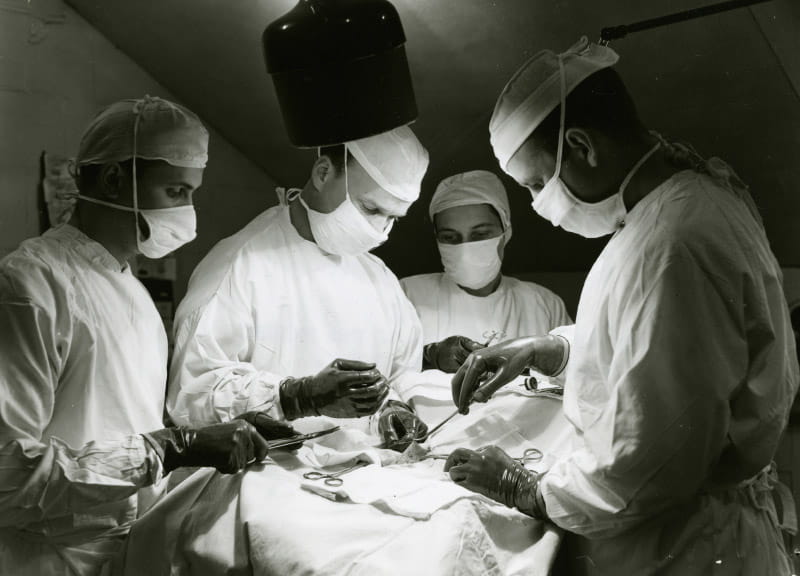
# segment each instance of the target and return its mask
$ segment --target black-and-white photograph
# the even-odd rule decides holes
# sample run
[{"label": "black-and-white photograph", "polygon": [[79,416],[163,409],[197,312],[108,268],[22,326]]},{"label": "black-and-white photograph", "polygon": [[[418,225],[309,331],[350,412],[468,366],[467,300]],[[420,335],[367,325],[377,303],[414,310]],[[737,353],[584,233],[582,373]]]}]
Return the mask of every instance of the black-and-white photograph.
[{"label": "black-and-white photograph", "polygon": [[800,365],[800,0],[0,0],[0,576],[794,576],[800,573]]}]

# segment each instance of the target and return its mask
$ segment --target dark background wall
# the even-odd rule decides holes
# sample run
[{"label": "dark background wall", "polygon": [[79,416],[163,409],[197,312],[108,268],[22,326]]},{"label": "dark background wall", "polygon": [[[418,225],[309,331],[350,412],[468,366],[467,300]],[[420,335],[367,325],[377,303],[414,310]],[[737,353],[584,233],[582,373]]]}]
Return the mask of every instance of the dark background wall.
[{"label": "dark background wall", "polygon": [[[4,14],[0,36],[0,90],[4,123],[37,144],[22,158],[18,138],[3,138],[6,161],[0,253],[39,231],[17,217],[22,207],[34,223],[36,207],[25,194],[35,194],[39,149],[46,148],[70,154],[86,121],[101,103],[140,92],[123,94],[125,88],[152,84],[192,108],[214,129],[208,187],[197,197],[200,237],[178,253],[177,296],[181,295],[191,270],[212,245],[276,202],[272,185],[303,185],[315,153],[290,147],[261,53],[260,37],[265,25],[294,6],[296,0],[169,0],[67,0],[92,26],[69,24],[78,16],[66,14],[62,0],[0,0]],[[794,225],[800,204],[797,190],[800,179],[800,3],[792,0],[773,0],[754,7],[634,35],[611,44],[621,55],[619,67],[648,124],[666,135],[692,142],[701,153],[726,158],[752,187],[775,252],[783,266],[800,266],[800,227]],[[497,96],[513,71],[540,48],[566,49],[583,33],[596,40],[602,28],[714,2],[706,0],[495,0],[394,0],[403,22],[420,115],[413,128],[432,154],[421,199],[395,228],[389,242],[377,251],[400,276],[440,269],[426,206],[439,180],[459,171],[481,168],[499,171],[489,147],[487,124]],[[505,177],[512,204],[514,236],[506,254],[505,272],[553,279],[562,274],[573,293],[605,241],[588,241],[554,228],[531,212],[529,194]],[[126,55],[148,82],[113,80],[123,75],[108,50]]]},{"label": "dark background wall", "polygon": [[[39,234],[48,224],[40,198],[40,158],[42,151],[66,157],[75,156],[82,131],[99,109],[119,99],[140,97],[146,94],[175,100],[176,96],[84,19],[61,0],[0,0],[0,257],[15,249],[22,240]],[[217,240],[234,232],[267,204],[263,191],[275,185],[267,174],[217,131],[211,130],[210,162],[204,174],[204,185],[197,197],[200,233],[196,241],[179,250],[175,262],[176,273],[175,296],[180,299],[194,266]]]},{"label": "dark background wall", "polygon": [[[668,136],[691,141],[703,155],[717,155],[729,161],[749,184],[761,209],[776,254],[784,266],[800,265],[800,228],[793,224],[800,205],[796,183],[800,181],[800,112],[797,89],[800,84],[800,14],[797,1],[775,0],[758,6],[630,36],[611,45],[621,54],[620,68],[648,124]],[[564,49],[584,34],[597,40],[601,28],[713,3],[706,0],[605,0],[395,0],[407,37],[407,49],[421,115],[413,127],[430,152],[432,160],[421,200],[395,229],[389,242],[378,252],[400,276],[439,269],[439,263],[426,214],[427,203],[439,179],[463,170],[482,168],[499,171],[489,147],[487,125],[497,95],[514,70],[527,58],[542,48]],[[303,185],[314,153],[290,148],[270,82],[262,61],[260,37],[265,25],[297,3],[293,0],[219,2],[214,0],[130,1],[122,0],[68,0],[90,22],[192,108],[281,185]],[[514,236],[507,253],[505,270],[510,273],[586,271],[605,242],[587,241],[555,229],[530,212],[528,193],[506,179],[512,203]],[[264,189],[264,205],[275,203],[272,191]],[[216,207],[200,204],[201,220]],[[217,238],[203,239],[202,249]]]}]

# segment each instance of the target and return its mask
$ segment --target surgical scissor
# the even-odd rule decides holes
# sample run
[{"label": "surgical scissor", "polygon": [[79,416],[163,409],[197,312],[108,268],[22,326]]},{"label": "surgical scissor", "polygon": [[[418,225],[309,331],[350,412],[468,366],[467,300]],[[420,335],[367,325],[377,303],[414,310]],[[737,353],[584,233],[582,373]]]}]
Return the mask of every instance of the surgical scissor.
[{"label": "surgical scissor", "polygon": [[340,471],[332,473],[324,473],[317,471],[310,471],[303,474],[303,478],[310,480],[324,480],[325,485],[333,487],[337,487],[343,485],[343,480],[339,477],[357,468],[368,465],[368,462],[358,461],[356,463]]}]

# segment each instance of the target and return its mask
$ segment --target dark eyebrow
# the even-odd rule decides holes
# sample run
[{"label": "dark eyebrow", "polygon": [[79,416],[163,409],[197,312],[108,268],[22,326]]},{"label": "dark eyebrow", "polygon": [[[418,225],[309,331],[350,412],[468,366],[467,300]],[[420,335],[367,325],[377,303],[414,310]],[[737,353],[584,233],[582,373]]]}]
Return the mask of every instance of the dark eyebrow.
[{"label": "dark eyebrow", "polygon": [[406,216],[407,211],[399,211],[391,210],[380,207],[373,201],[367,198],[360,200],[361,203],[364,208],[369,211],[378,211],[382,212],[390,217],[397,219],[401,218]]},{"label": "dark eyebrow", "polygon": [[172,181],[167,183],[166,182],[165,186],[178,186],[186,188],[195,189],[194,185],[190,183],[182,181]]}]

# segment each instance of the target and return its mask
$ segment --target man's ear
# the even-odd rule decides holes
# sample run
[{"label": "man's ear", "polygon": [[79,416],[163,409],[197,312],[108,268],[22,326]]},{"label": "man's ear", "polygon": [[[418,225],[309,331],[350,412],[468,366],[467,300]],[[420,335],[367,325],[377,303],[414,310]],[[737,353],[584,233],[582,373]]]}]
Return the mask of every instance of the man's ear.
[{"label": "man's ear", "polygon": [[101,194],[106,198],[115,200],[119,198],[124,187],[124,182],[126,175],[124,171],[119,163],[110,163],[103,166],[98,179]]},{"label": "man's ear", "polygon": [[321,190],[325,182],[335,175],[335,169],[331,160],[327,155],[322,155],[317,159],[312,167],[311,180],[313,185],[316,190]]},{"label": "man's ear", "polygon": [[580,158],[591,167],[595,169],[598,165],[598,153],[596,140],[590,132],[580,128],[568,128],[565,133],[565,142],[570,148],[570,155],[574,155]]}]

